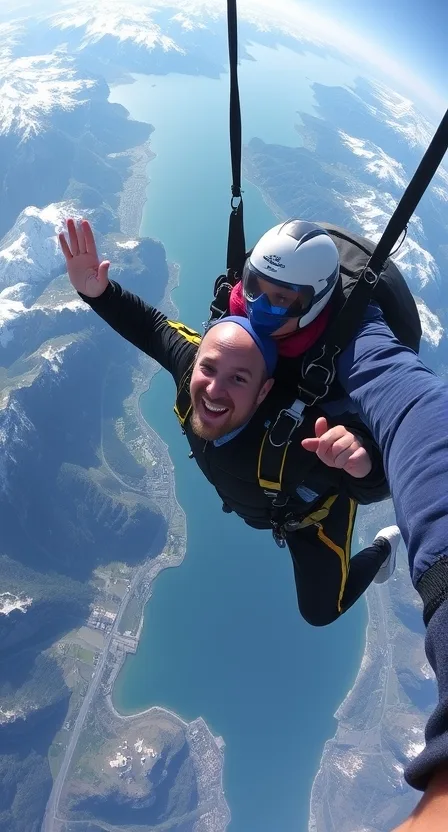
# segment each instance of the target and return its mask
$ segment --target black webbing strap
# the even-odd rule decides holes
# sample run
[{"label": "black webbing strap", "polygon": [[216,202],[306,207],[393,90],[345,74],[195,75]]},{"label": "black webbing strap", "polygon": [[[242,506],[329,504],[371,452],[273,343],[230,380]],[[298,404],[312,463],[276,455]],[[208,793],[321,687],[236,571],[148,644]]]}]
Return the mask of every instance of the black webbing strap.
[{"label": "black webbing strap", "polygon": [[[258,457],[257,474],[259,484],[271,498],[274,506],[285,505],[289,498],[281,494],[283,487],[283,477],[287,460],[288,451],[295,435],[295,431],[303,425],[305,406],[301,401],[295,400],[289,407],[281,409],[272,423],[268,425],[261,444]],[[293,466],[299,471],[304,481],[309,471],[315,466],[315,456],[302,449],[301,444],[295,443]],[[306,435],[311,425],[307,425]]]},{"label": "black webbing strap", "polygon": [[338,314],[325,334],[325,340],[317,345],[316,350],[310,352],[310,358],[302,368],[303,383],[298,385],[298,397],[308,405],[312,405],[326,396],[336,373],[335,362],[337,357],[355,336],[370,301],[384,265],[392,249],[402,233],[406,230],[409,220],[437,170],[448,147],[448,110],[444,116],[414,175],[406,189],[373,253]]},{"label": "black webbing strap", "polygon": [[436,172],[448,148],[448,110],[447,110],[417,169],[407,187],[370,259],[368,266],[374,274],[379,275],[387,258],[401,235],[406,228],[410,219]]},{"label": "black webbing strap", "polygon": [[223,274],[219,276],[215,282],[214,293],[214,297],[210,305],[210,312],[209,323],[213,320],[219,319],[229,314],[229,299],[234,283],[229,280],[228,276]]},{"label": "black webbing strap", "polygon": [[282,488],[282,482],[283,472],[289,447],[289,442],[285,441],[282,445],[273,445],[270,440],[270,429],[268,428],[265,433],[260,447],[258,460],[257,473],[258,480],[260,487],[269,492],[276,492],[276,497]]},{"label": "black webbing strap", "polygon": [[316,347],[308,352],[303,364],[301,373],[303,381],[298,384],[298,397],[308,406],[312,406],[327,395],[336,374],[336,359],[355,336],[359,328],[372,296],[373,290],[380,277],[373,274],[367,267],[360,275],[340,310]]},{"label": "black webbing strap", "polygon": [[245,258],[245,242],[243,212],[243,204],[241,188],[242,127],[238,79],[238,48],[237,25],[237,11],[236,0],[227,0],[228,36],[230,75],[230,143],[232,174],[232,188],[231,211],[229,223],[227,254],[227,274],[233,281],[237,275],[241,275]]}]

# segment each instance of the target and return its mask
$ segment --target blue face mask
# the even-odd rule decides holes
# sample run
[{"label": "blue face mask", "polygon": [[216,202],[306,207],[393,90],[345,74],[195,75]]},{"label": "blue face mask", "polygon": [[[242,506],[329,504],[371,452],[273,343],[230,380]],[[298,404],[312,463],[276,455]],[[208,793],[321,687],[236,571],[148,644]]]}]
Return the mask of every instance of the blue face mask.
[{"label": "blue face mask", "polygon": [[246,306],[248,317],[254,329],[258,334],[270,336],[276,331],[281,328],[288,319],[286,311],[283,307],[273,307],[267,299],[265,295],[260,295],[257,299],[250,301],[246,300]]}]

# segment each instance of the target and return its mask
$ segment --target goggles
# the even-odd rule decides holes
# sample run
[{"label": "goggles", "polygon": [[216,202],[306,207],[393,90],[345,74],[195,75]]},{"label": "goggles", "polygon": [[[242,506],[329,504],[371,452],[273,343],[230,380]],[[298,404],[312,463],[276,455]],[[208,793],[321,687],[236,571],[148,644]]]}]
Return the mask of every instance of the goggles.
[{"label": "goggles", "polygon": [[251,265],[248,258],[244,266],[242,277],[242,286],[244,298],[249,305],[256,304],[257,308],[264,313],[277,317],[280,327],[282,322],[292,318],[300,318],[307,314],[315,301],[315,289],[310,285],[290,284],[270,277],[260,272]]}]

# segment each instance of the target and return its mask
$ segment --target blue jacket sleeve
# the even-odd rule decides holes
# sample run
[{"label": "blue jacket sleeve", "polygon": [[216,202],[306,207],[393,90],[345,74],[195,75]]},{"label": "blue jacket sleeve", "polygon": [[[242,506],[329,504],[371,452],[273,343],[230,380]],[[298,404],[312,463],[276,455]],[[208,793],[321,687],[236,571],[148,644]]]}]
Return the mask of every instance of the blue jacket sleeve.
[{"label": "blue jacket sleeve", "polygon": [[383,453],[383,460],[393,499],[398,523],[408,550],[411,577],[416,587],[426,571],[439,560],[448,557],[448,388],[441,379],[424,366],[414,352],[399,343],[385,323],[377,306],[370,306],[364,324],[356,338],[340,357],[338,364],[338,377]]},{"label": "blue jacket sleeve", "polygon": [[381,449],[399,526],[407,547],[411,577],[424,602],[424,619],[427,626],[426,652],[438,680],[439,704],[427,724],[425,749],[407,769],[406,780],[417,788],[424,788],[437,766],[448,763],[448,386],[426,367],[414,352],[400,344],[387,326],[378,307],[371,304],[359,334],[338,360],[338,377]]}]

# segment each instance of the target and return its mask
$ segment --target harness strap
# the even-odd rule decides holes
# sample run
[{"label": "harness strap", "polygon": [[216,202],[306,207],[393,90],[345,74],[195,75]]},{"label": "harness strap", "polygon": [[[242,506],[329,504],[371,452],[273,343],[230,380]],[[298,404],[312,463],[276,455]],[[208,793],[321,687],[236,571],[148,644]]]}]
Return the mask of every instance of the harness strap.
[{"label": "harness strap", "polygon": [[448,147],[448,110],[440,124],[417,169],[408,185],[369,260],[333,322],[325,334],[323,342],[310,352],[310,358],[303,362],[301,372],[303,382],[298,385],[299,396],[308,406],[312,406],[327,395],[336,374],[335,362],[338,356],[354,337],[370,302],[387,258],[402,233],[406,231],[408,222],[439,166]]},{"label": "harness strap", "polygon": [[179,421],[182,428],[183,428],[190,414],[192,406],[189,388],[193,365],[191,365],[182,377],[178,385],[176,401],[174,407],[174,411]]},{"label": "harness strap", "polygon": [[282,488],[282,479],[288,450],[293,438],[294,431],[302,424],[304,418],[303,414],[306,404],[297,398],[290,407],[280,410],[274,423],[267,427],[260,447],[257,470],[259,484],[273,499],[274,504],[279,506],[278,495]]},{"label": "harness strap", "polygon": [[419,165],[394,211],[370,259],[368,266],[374,274],[379,275],[387,258],[400,236],[405,230],[411,217],[435,174],[448,148],[448,110],[447,110]]},{"label": "harness strap", "polygon": [[[448,110],[440,124],[416,171],[411,179],[369,261],[333,323],[325,335],[325,340],[302,366],[302,382],[298,388],[299,398],[308,406],[312,406],[327,395],[336,373],[335,363],[338,356],[354,337],[371,299],[387,258],[402,233],[406,231],[409,220],[438,168],[448,147]],[[238,75],[237,0],[227,0],[227,12],[230,79],[230,139],[232,174],[232,193],[227,252],[227,280],[230,286],[234,285],[243,268],[245,257],[245,245],[241,183],[241,161],[242,139],[241,116]],[[221,301],[211,307],[212,317],[220,316],[223,311]]]},{"label": "harness strap", "polygon": [[223,274],[216,279],[214,289],[214,297],[210,305],[210,315],[208,323],[214,320],[219,319],[229,314],[229,299],[234,283],[230,282],[233,278]]},{"label": "harness strap", "polygon": [[241,123],[241,114],[238,79],[238,49],[237,26],[237,11],[236,0],[227,0],[228,43],[229,51],[230,77],[230,138],[232,177],[232,186],[231,211],[229,223],[227,254],[227,273],[230,280],[235,282],[235,277],[242,273],[245,257],[245,243],[241,181],[242,130]]},{"label": "harness strap", "polygon": [[374,288],[380,277],[373,274],[367,266],[360,275],[346,299],[342,307],[316,346],[303,356],[301,371],[301,379],[298,385],[298,394],[301,400],[305,402],[306,406],[312,406],[326,397],[336,376],[336,359],[355,336],[369,304]]},{"label": "harness strap", "polygon": [[[272,522],[273,528],[272,532],[275,543],[281,548],[285,548],[288,534],[296,532],[313,525],[317,526],[319,530],[318,535],[323,539],[322,521],[327,518],[333,505],[337,499],[338,495],[332,494],[321,505],[310,512],[299,517],[296,517],[292,514],[286,516],[281,522]],[[334,544],[328,538],[322,541],[334,549]],[[355,506],[355,501],[349,500]],[[342,558],[340,563],[343,565]],[[350,533],[350,542],[351,540],[351,531]]]}]

